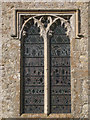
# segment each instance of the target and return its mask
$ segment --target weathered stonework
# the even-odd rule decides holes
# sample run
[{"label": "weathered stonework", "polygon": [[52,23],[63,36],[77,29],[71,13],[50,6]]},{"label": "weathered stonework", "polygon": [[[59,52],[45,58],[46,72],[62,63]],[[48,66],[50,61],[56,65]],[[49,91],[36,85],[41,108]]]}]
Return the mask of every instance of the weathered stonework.
[{"label": "weathered stonework", "polygon": [[89,99],[88,105],[89,103],[88,109],[89,113],[88,114],[89,119],[90,117],[90,2],[89,2],[88,15],[88,42],[89,40],[88,45],[88,101]]},{"label": "weathered stonework", "polygon": [[[0,86],[0,89],[2,92],[2,104],[0,104],[2,107],[1,113],[0,113],[2,118],[27,118],[25,117],[32,118],[90,118],[90,88],[89,77],[90,73],[89,62],[90,55],[89,51],[90,28],[90,19],[90,5],[87,1],[87,3],[83,2],[75,2],[71,3],[65,2],[67,3],[53,2],[26,2],[2,2],[2,61],[1,65],[2,71],[2,81],[0,81],[2,85],[2,90]],[[20,47],[21,43],[18,39],[11,37],[13,24],[13,9],[46,9],[44,10],[51,9],[78,9],[80,10],[80,32],[82,36],[80,39],[76,38],[72,36],[71,43],[71,83],[72,87],[71,91],[72,95],[72,112],[71,114],[51,115],[47,116],[42,114],[40,115],[36,114],[28,115],[20,115]]]},{"label": "weathered stonework", "polygon": [[[0,18],[0,77],[2,77],[2,21],[1,17]],[[2,84],[2,79],[0,79],[0,85],[1,83],[0,88],[0,97],[1,95],[0,102],[0,118],[2,118],[2,86],[1,82]],[[1,8],[2,4],[0,1],[0,16],[1,16],[2,13],[2,6]]]}]

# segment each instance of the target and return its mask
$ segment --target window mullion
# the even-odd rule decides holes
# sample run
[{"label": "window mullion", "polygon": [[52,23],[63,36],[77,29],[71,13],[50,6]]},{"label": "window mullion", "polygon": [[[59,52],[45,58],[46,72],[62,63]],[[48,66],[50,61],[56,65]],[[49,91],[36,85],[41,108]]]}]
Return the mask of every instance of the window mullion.
[{"label": "window mullion", "polygon": [[47,35],[47,32],[44,36],[44,113],[48,115],[50,112],[50,67],[49,69],[50,63],[50,52],[49,54],[50,50],[48,49],[50,49],[49,45],[50,47],[49,42]]}]

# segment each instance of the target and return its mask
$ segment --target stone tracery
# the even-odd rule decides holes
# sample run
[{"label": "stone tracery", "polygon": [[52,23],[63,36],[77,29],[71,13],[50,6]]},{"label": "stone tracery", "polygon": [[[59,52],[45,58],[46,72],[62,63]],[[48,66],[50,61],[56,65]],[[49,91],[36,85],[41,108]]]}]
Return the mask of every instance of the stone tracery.
[{"label": "stone tracery", "polygon": [[[25,84],[29,78],[34,86],[34,88],[28,88],[24,90],[25,91],[25,95],[29,94],[36,94],[42,96],[40,95],[41,93],[40,92],[36,93],[35,91],[43,91],[43,97],[42,95],[43,104],[44,105],[40,104],[37,105],[38,109],[37,113],[42,113],[44,112],[45,114],[54,113],[70,113],[71,108],[70,103],[63,105],[65,104],[60,105],[60,102],[56,101],[57,105],[52,103],[50,100],[51,99],[55,98],[55,96],[59,96],[59,98],[62,94],[67,94],[68,97],[66,98],[70,97],[70,44],[69,34],[71,29],[68,21],[58,16],[52,15],[53,16],[46,15],[40,16],[42,15],[38,16],[31,17],[24,21],[23,25],[22,26],[21,33],[22,37],[21,41],[24,41],[24,50],[25,48],[24,56],[24,60],[25,62],[27,58],[29,62],[29,65],[24,67],[24,74],[26,78],[25,80],[24,78]],[[38,75],[42,75],[39,80],[42,79],[44,84],[44,88],[42,83],[41,85],[42,86],[38,88],[38,84],[33,83],[33,79],[34,79],[40,76]],[[24,109],[26,113],[30,113],[34,112],[32,107],[32,110],[30,109],[31,103],[26,107],[27,103],[25,103]],[[42,56],[43,58],[43,67],[42,65],[38,66],[39,64],[38,61],[39,62],[37,57],[40,57],[40,63],[42,60]],[[49,65],[52,64],[52,58],[55,65],[56,60],[57,62],[57,63],[55,66]],[[63,66],[58,64],[62,64],[62,56],[63,58],[64,62]],[[35,60],[36,61],[34,65],[31,64],[35,61],[33,60]],[[53,85],[50,85],[50,79],[51,81],[51,82]],[[30,93],[33,89],[34,93]],[[65,90],[63,86],[64,85],[66,86]],[[59,83],[57,87],[57,80]],[[38,64],[37,66],[35,66],[37,62]],[[61,87],[58,91],[58,87]],[[62,99],[60,99],[66,101],[68,100]],[[66,105],[68,109],[66,111]],[[35,105],[32,106],[35,108]],[[58,62],[57,60],[57,56],[58,58]],[[32,76],[34,76],[34,78],[31,77]],[[57,95],[54,96],[54,93],[55,94]],[[53,76],[52,77],[52,78],[49,77]],[[54,81],[55,79],[56,83]],[[67,81],[67,83],[64,82]],[[28,86],[27,85],[27,84],[24,85]],[[68,65],[66,64],[69,63]],[[51,86],[51,91],[50,89]],[[38,97],[37,100],[38,102]],[[42,39],[43,37],[43,41]],[[54,89],[53,86],[54,85]],[[51,110],[50,108],[51,106]]]},{"label": "stone tracery", "polygon": [[59,21],[61,26],[65,29],[67,29],[66,32],[66,34],[70,36],[71,27],[69,22],[67,21],[69,20],[66,20],[63,18],[59,16],[55,15],[36,15],[38,16],[33,16],[24,21],[22,27],[20,31],[20,35],[19,38],[21,38],[21,36],[22,32],[24,36],[26,33],[26,31],[24,31],[24,27],[27,27],[27,24],[31,23],[28,21],[32,21],[35,23],[33,24],[40,28],[40,36],[41,36],[45,37],[43,36],[48,33],[50,35],[52,35],[53,31],[53,30],[50,29],[51,26],[56,23],[57,25],[57,21]]}]

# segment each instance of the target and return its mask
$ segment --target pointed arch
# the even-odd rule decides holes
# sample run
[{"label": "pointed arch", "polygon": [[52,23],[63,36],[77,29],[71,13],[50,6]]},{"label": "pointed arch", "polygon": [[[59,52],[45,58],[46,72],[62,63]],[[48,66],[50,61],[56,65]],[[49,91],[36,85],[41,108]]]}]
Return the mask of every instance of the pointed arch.
[{"label": "pointed arch", "polygon": [[[53,100],[52,93],[53,95],[52,91],[56,91],[60,94],[62,93],[58,92],[57,87],[56,88],[52,90],[50,90],[50,85],[51,87],[51,89],[54,88],[50,84],[50,80],[51,80],[51,84],[52,84],[53,84],[51,76],[53,76],[53,72],[54,72],[55,75],[60,74],[58,81],[60,82],[61,79],[63,79],[62,81],[68,80],[67,81],[66,86],[68,89],[64,89],[63,85],[60,85],[59,91],[67,91],[67,93],[70,94],[69,92],[70,92],[70,85],[67,87],[67,84],[70,83],[70,77],[67,76],[67,74],[70,74],[70,66],[68,66],[70,61],[70,41],[69,37],[67,30],[68,28],[68,31],[72,30],[67,27],[69,26],[70,28],[68,21],[60,17],[53,15],[38,15],[40,16],[36,16],[32,17],[25,21],[21,30],[21,37],[23,45],[23,64],[24,66],[23,71],[23,75],[26,77],[23,77],[24,85],[23,87],[25,92],[24,91],[24,96],[23,101],[24,99],[24,104],[23,109],[25,113],[44,113],[48,115],[51,111],[51,113],[55,113],[55,111],[58,113],[64,113],[65,108],[66,109],[67,109],[66,113],[70,113],[71,107],[70,105],[66,103],[66,105],[63,104],[63,107],[59,106],[61,105],[57,103],[59,108],[54,109],[53,110],[53,106],[55,106],[50,99]],[[49,65],[52,64],[52,58],[54,63],[55,62],[56,62],[60,64],[64,61],[65,66],[58,66],[56,63],[56,66]],[[34,99],[33,93],[34,94],[40,95],[38,94],[41,90],[41,94],[43,93],[44,94],[39,96],[42,96],[42,98],[35,97],[35,100]],[[67,97],[69,98],[65,97],[62,96],[62,101],[67,101],[68,98],[70,104],[70,95]],[[43,79],[44,86],[41,84],[38,89],[38,85],[37,81],[40,80],[40,83]],[[34,88],[30,86],[28,87],[27,87],[30,83],[34,84],[32,82],[33,80],[35,84]],[[39,101],[37,100],[41,99],[42,102],[36,104],[34,101],[36,100]],[[39,74],[44,76],[40,76],[40,79],[37,80],[37,75],[38,77],[39,79]],[[56,81],[57,83],[57,76],[54,76]],[[37,106],[36,111],[34,111],[35,107],[35,105]],[[65,73],[67,78],[63,78]],[[33,99],[30,104],[30,102],[27,102],[31,100],[29,99]],[[29,95],[28,99],[27,97],[26,99],[26,95]],[[31,108],[31,104],[35,104],[32,106]],[[52,67],[54,70],[54,71],[52,71]],[[37,93],[36,93],[37,90],[39,92]],[[58,60],[56,59],[58,56]],[[69,59],[65,59],[68,57]],[[63,77],[61,77],[61,73],[62,75]],[[34,76],[32,79],[32,75]],[[39,63],[40,63],[40,66],[39,67]],[[43,64],[41,62],[42,62],[43,60]],[[68,107],[66,107],[67,104]],[[38,64],[37,66],[35,65]],[[63,56],[63,60],[62,58]],[[35,88],[36,86],[36,90]],[[51,94],[51,98],[50,96]],[[64,106],[64,110],[63,109]]]},{"label": "pointed arch", "polygon": [[34,24],[32,19],[28,25],[24,27],[24,30],[27,32],[22,36],[21,45],[21,53],[22,59],[21,66],[23,66],[23,68],[21,72],[21,76],[23,76],[21,81],[22,83],[22,100],[23,104],[21,105],[22,113],[44,113],[44,43],[43,39],[40,35],[39,32],[39,28],[35,25]]},{"label": "pointed arch", "polygon": [[52,35],[48,37],[50,42],[50,77],[51,75],[50,80],[50,113],[71,113],[71,79],[70,75],[71,77],[70,64],[70,39],[66,32],[67,30],[62,24],[60,20],[58,19],[50,26],[50,30],[54,31]]},{"label": "pointed arch", "polygon": [[[72,29],[69,22],[67,21],[69,20],[66,20],[63,18],[59,16],[55,15],[48,15],[44,14],[46,15],[40,15],[33,16],[29,18],[26,20],[25,21],[22,26],[20,32],[20,36],[19,37],[20,39],[25,26],[27,25],[29,21],[33,19],[34,20],[34,24],[38,24],[37,25],[40,29],[40,35],[42,36],[45,34],[43,33],[48,33],[50,31],[51,33],[50,28],[52,25],[53,24],[58,20],[60,20],[61,24],[61,26],[62,26],[67,29],[67,35],[70,35],[71,29]],[[47,18],[49,22],[49,24],[48,22],[46,29],[42,21],[42,19],[46,16],[47,16]],[[37,18],[38,17],[40,18]],[[53,18],[52,19],[52,17],[53,17]]]}]

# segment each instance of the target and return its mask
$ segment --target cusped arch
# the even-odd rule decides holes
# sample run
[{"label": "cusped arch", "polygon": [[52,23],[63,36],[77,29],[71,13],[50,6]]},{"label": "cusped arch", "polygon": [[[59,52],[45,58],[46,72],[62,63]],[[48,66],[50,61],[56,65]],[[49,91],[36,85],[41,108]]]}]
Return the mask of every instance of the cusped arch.
[{"label": "cusped arch", "polygon": [[[24,51],[22,52],[24,55],[23,60],[24,58],[23,63],[25,64],[23,70],[24,70],[23,74],[24,74],[26,78],[24,80],[24,86],[28,84],[32,84],[29,82],[33,82],[31,83],[34,84],[34,88],[28,88],[28,90],[25,90],[25,87],[23,87],[23,91],[25,91],[24,95],[30,94],[34,94],[35,93],[38,95],[38,93],[36,93],[37,90],[34,89],[36,84],[36,89],[38,86],[37,80],[38,81],[40,81],[41,86],[40,90],[41,92],[40,94],[44,94],[44,88],[45,90],[47,89],[43,87],[44,79],[46,80],[50,80],[50,77],[51,76],[56,77],[53,75],[57,75],[61,74],[60,71],[62,72],[62,74],[67,74],[68,82],[64,84],[68,85],[70,82],[70,78],[69,80],[68,76],[70,73],[69,65],[70,55],[69,47],[70,47],[69,42],[71,41],[65,40],[68,38],[67,33],[68,26],[70,27],[68,22],[62,18],[60,16],[60,18],[53,16],[45,15],[43,16],[36,16],[29,19],[24,23],[21,31],[22,39],[23,42],[22,43],[24,42],[23,46],[24,46],[22,50],[24,49]],[[33,104],[34,99],[34,95],[32,98],[30,98],[30,95],[26,100],[25,95],[23,100],[24,100],[23,112],[28,113],[44,113],[42,112],[49,113],[54,113],[59,112],[63,113],[64,111],[66,112],[64,113],[70,113],[70,107],[72,106],[65,107],[67,106],[63,105],[64,107],[64,109],[59,105],[61,104],[59,100],[57,99],[56,100],[54,103],[51,103],[51,110],[49,111],[50,104],[46,105],[44,102],[44,98],[48,98],[48,94],[47,96],[45,96],[46,94],[40,98],[35,98],[38,102],[42,98],[42,102],[40,103],[38,103],[38,107],[36,109],[33,105],[32,110],[30,107],[31,104]],[[51,43],[50,45],[51,47],[50,53],[51,55],[49,56],[53,65],[54,65],[53,68],[54,71],[52,71],[52,65],[49,69],[50,64],[46,66],[45,65],[47,64],[44,64],[44,60],[48,61],[49,59],[49,58],[44,56],[48,56],[49,48],[49,46],[48,45],[47,54],[44,53],[44,45],[47,47],[49,39]],[[57,94],[62,94],[63,90],[59,87],[59,91],[56,90],[51,86],[51,89],[54,89],[50,92],[55,91],[51,94],[56,94],[57,91],[59,93]],[[45,71],[47,67],[48,68],[47,70],[51,69],[49,74],[51,75],[49,76],[48,78],[44,76],[48,74],[46,74],[44,73],[44,69]],[[32,78],[28,78],[28,74],[30,76],[35,75],[39,77],[34,79]],[[57,85],[60,85],[61,79],[64,79],[63,81],[65,81],[64,75],[63,77],[59,79],[59,84]],[[46,42],[42,41],[44,40],[44,35],[47,34],[47,39],[45,39]],[[70,86],[67,91],[67,89],[64,90],[67,94],[70,90]],[[66,70],[64,65],[64,67],[59,67],[62,66],[62,61],[64,61],[63,64],[66,65]],[[56,102],[59,107],[54,108],[53,105],[54,107]],[[31,99],[32,99],[31,103],[28,103],[29,98]],[[43,111],[47,109],[44,106],[44,104],[45,104],[48,110],[47,111]],[[63,35],[64,32],[64,37],[63,40],[61,36],[62,35]],[[57,81],[57,78],[54,79],[56,79],[56,83],[51,83],[56,85]],[[65,104],[63,103],[64,99],[65,98],[62,98],[62,103]],[[48,38],[48,34],[50,36],[51,33],[51,37]],[[48,88],[50,87],[49,83],[47,87]],[[69,59],[64,58],[65,57],[67,57],[67,55]],[[40,75],[42,75],[42,77],[39,78]],[[69,104],[70,102],[70,96],[69,98]],[[67,96],[65,99],[68,100]],[[34,91],[32,92],[30,93],[30,91]],[[52,99],[53,99],[52,95],[51,98]],[[58,109],[58,111],[55,110]],[[34,66],[36,65],[37,67]],[[64,89],[63,86],[62,88]],[[35,109],[36,111],[33,110]],[[47,42],[47,46],[46,44]],[[52,61],[53,59],[53,63]],[[56,67],[57,65],[57,69]],[[45,72],[47,73],[47,71]],[[58,98],[58,96],[56,97]],[[36,104],[35,102],[34,104]],[[57,35],[58,34],[58,37]],[[63,60],[62,58],[63,57]],[[57,58],[59,59],[56,59]],[[40,107],[41,106],[43,107]],[[38,111],[37,109],[38,108]]]},{"label": "cusped arch", "polygon": [[39,28],[35,25],[33,24],[33,20],[31,20],[29,25],[29,23],[26,24],[28,25],[24,26],[24,28],[23,30],[27,32],[25,33],[23,33],[21,44],[21,58],[22,56],[21,66],[23,66],[23,69],[21,71],[22,76],[22,81],[21,81],[23,86],[21,86],[23,103],[22,106],[22,113],[44,113],[44,95],[43,97],[44,91],[44,41],[42,37],[39,33]]},{"label": "cusped arch", "polygon": [[71,70],[70,61],[70,39],[68,35],[67,34],[67,30],[65,26],[64,26],[58,18],[50,27],[50,30],[54,32],[52,33],[51,37],[48,37],[50,42],[50,81],[51,85],[50,87],[51,89],[50,94],[51,92],[50,99],[51,100],[50,103],[51,103],[50,110],[51,113],[71,113],[71,72],[70,68]]},{"label": "cusped arch", "polygon": [[[45,32],[47,35],[48,32],[52,32],[50,29],[51,26],[58,21],[60,21],[61,25],[64,29],[67,29],[66,34],[70,36],[71,28],[70,23],[66,20],[63,18],[59,16],[53,15],[35,15],[37,16],[33,16],[27,19],[23,24],[20,31],[20,35],[19,38],[21,38],[23,32],[24,35],[26,32],[25,30],[24,32],[24,27],[29,26],[27,24],[31,23],[29,22],[33,20],[33,24],[37,24],[37,27],[41,28],[40,29],[40,35],[43,36]],[[47,17],[47,21],[50,21],[48,22],[46,28],[43,22],[43,18],[46,17]]]}]

